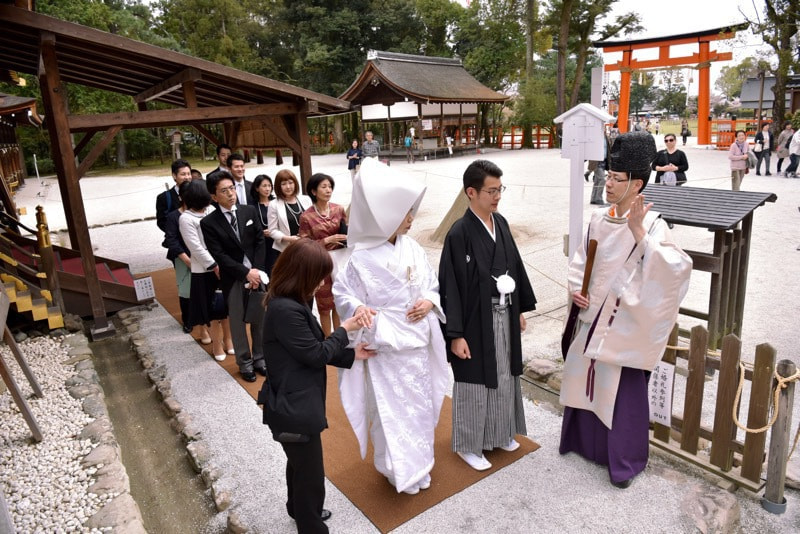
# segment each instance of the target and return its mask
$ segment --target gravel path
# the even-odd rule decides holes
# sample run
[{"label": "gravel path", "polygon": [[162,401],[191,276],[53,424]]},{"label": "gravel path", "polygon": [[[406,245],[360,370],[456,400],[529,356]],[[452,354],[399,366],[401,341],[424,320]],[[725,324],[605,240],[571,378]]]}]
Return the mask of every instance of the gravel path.
[{"label": "gravel path", "polygon": [[8,392],[0,396],[0,486],[6,498],[11,516],[18,532],[102,532],[84,527],[82,523],[117,495],[111,492],[102,496],[88,491],[98,467],[85,467],[80,461],[95,447],[90,440],[77,438],[83,428],[94,420],[84,412],[81,402],[68,394],[65,382],[78,373],[73,365],[64,365],[70,346],[48,337],[36,337],[22,342],[20,347],[37,379],[44,394],[43,399],[33,398],[30,386],[5,345],[0,349],[27,401],[45,437],[41,443],[32,443],[29,429]]}]

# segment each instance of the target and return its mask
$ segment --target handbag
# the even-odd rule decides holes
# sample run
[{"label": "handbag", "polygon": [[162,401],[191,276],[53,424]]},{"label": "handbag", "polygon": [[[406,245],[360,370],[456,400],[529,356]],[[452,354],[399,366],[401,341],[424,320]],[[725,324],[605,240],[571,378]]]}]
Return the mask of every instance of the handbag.
[{"label": "handbag", "polygon": [[224,295],[221,289],[216,289],[213,294],[211,301],[210,312],[212,317],[223,317],[227,315],[227,309],[225,300]]},{"label": "handbag", "polygon": [[677,177],[675,171],[665,171],[661,178],[662,184],[672,186],[677,185]]},{"label": "handbag", "polygon": [[264,284],[259,284],[257,288],[253,289],[246,289],[245,302],[244,322],[251,324],[259,324],[263,319],[265,308],[263,303],[266,296],[266,290]]},{"label": "handbag", "polygon": [[757,158],[753,152],[748,150],[747,154],[748,158],[748,167],[751,168],[755,168],[755,167],[757,163]]},{"label": "handbag", "polygon": [[753,151],[757,153],[761,152],[763,150],[763,146],[762,142],[758,141],[760,142],[756,142],[754,146]]}]

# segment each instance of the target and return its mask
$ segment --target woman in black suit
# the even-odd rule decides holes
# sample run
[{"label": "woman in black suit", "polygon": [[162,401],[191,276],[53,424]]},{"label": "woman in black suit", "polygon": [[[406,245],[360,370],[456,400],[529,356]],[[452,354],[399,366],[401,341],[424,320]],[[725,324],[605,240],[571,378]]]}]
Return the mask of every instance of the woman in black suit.
[{"label": "woman in black suit", "polygon": [[270,202],[275,199],[273,192],[273,181],[268,175],[262,174],[255,177],[250,190],[250,195],[256,202],[265,240],[265,265],[267,274],[271,276],[271,272],[275,262],[280,253],[272,247],[274,243],[268,227],[268,214]]},{"label": "woman in black suit", "polygon": [[264,405],[263,422],[269,425],[275,440],[281,443],[287,458],[286,476],[288,493],[287,512],[296,522],[299,533],[328,533],[325,522],[332,514],[323,508],[325,494],[323,459],[320,432],[328,427],[325,415],[326,381],[326,365],[350,368],[355,359],[366,359],[376,354],[364,348],[365,344],[358,345],[355,350],[346,348],[348,341],[347,332],[355,331],[371,322],[367,314],[347,319],[326,339],[308,304],[333,267],[330,255],[321,244],[307,239],[301,239],[287,247],[277,260],[271,277],[263,326],[263,352],[266,358],[267,378],[259,395],[259,402]]}]

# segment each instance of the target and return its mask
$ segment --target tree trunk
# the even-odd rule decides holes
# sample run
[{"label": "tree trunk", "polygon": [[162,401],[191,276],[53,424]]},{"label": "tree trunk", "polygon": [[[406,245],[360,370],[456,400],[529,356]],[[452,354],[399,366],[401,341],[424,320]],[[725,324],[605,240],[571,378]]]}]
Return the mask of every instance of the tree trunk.
[{"label": "tree trunk", "polygon": [[579,91],[584,77],[585,67],[587,59],[587,49],[583,46],[581,46],[576,59],[576,70],[573,82],[569,108],[570,109],[578,104]]},{"label": "tree trunk", "polygon": [[334,118],[333,132],[335,149],[337,151],[341,151],[346,150],[346,144],[344,136],[343,121],[343,115],[335,115]]},{"label": "tree trunk", "polygon": [[557,106],[556,115],[560,115],[566,111],[566,64],[568,52],[568,47],[569,29],[572,6],[572,0],[563,0],[560,17],[559,33],[558,37],[557,54],[556,91]]},{"label": "tree trunk", "polygon": [[124,130],[120,130],[116,137],[116,153],[117,157],[116,168],[127,168],[127,151],[124,133]]},{"label": "tree trunk", "polygon": [[526,0],[525,24],[526,30],[526,79],[531,79],[533,74],[533,37],[535,20],[536,6],[536,0]]}]

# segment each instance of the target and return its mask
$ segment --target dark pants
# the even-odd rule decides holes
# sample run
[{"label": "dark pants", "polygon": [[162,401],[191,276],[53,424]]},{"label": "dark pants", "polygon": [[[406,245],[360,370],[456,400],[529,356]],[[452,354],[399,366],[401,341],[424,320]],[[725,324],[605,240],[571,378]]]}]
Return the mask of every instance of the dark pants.
[{"label": "dark pants", "polygon": [[777,163],[777,173],[780,173],[781,171],[782,164],[785,158],[778,158]]},{"label": "dark pants", "polygon": [[786,174],[795,173],[798,168],[798,163],[800,163],[800,156],[795,154],[790,154],[790,165],[786,169]]},{"label": "dark pants", "polygon": [[770,164],[771,152],[768,150],[763,150],[757,153],[757,158],[756,173],[759,174],[761,170],[761,166],[762,160],[765,160],[765,173],[769,174],[770,170]]},{"label": "dark pants", "polygon": [[288,497],[286,505],[288,514],[295,519],[297,525],[298,533],[305,534],[328,533],[328,528],[321,518],[325,495],[323,456],[320,435],[311,435],[310,441],[306,443],[281,443],[287,458],[286,474]]}]

